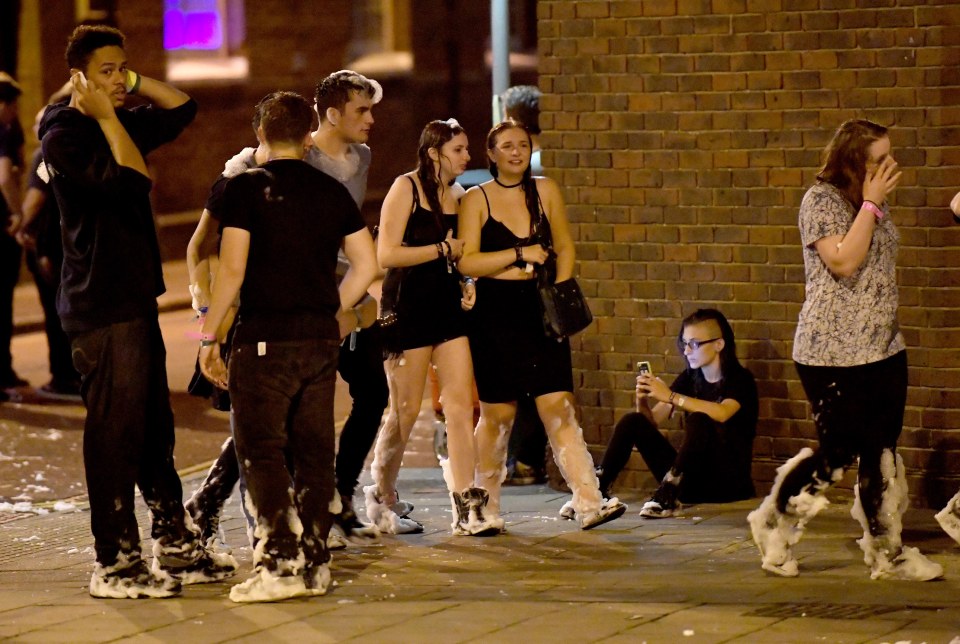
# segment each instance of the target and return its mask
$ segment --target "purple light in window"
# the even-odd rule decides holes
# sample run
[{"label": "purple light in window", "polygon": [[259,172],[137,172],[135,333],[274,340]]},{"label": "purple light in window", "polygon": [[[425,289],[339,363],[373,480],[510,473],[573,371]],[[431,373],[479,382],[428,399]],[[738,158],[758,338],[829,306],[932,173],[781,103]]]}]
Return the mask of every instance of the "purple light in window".
[{"label": "purple light in window", "polygon": [[166,50],[184,49],[203,50],[215,50],[221,48],[223,43],[223,37],[219,13],[215,11],[208,11],[186,12],[175,10],[169,10],[164,13],[164,46]]}]

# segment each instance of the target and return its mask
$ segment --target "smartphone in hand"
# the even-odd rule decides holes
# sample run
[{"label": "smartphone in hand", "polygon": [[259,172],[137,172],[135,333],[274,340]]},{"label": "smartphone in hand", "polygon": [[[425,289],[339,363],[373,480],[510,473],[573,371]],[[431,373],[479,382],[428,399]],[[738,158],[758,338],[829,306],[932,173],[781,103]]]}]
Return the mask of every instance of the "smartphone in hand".
[{"label": "smartphone in hand", "polygon": [[637,361],[637,371],[638,375],[653,375],[652,369],[648,361]]}]

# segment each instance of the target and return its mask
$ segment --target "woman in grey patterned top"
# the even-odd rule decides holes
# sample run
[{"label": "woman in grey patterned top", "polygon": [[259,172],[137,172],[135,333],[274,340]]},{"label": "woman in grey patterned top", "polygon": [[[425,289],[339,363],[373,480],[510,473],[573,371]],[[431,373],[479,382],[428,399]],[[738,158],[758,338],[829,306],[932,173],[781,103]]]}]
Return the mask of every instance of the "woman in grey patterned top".
[{"label": "woman in grey patterned top", "polygon": [[942,576],[942,567],[901,543],[901,518],[907,504],[907,488],[902,460],[896,453],[896,443],[901,432],[907,392],[907,363],[905,345],[897,320],[898,300],[895,267],[899,236],[889,214],[887,199],[902,177],[891,151],[886,128],[866,120],[850,120],[841,125],[826,148],[824,165],[801,202],[799,219],[805,269],[806,295],[795,336],[793,360],[812,409],[819,440],[818,449],[805,448],[780,468],[770,494],[748,518],[765,570],[784,576],[797,576],[799,566],[790,548],[797,543],[807,522],[828,503],[824,493],[859,456],[856,500],[852,513],[864,529],[864,536],[859,541],[872,578],[928,580]]}]

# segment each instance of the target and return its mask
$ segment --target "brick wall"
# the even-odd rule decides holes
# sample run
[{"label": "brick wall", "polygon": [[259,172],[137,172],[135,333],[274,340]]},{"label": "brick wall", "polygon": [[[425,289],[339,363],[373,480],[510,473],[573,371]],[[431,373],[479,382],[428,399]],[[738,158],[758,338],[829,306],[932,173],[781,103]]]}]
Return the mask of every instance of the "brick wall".
[{"label": "brick wall", "polygon": [[[616,418],[632,406],[633,366],[637,358],[649,359],[657,373],[676,374],[684,365],[673,344],[682,317],[700,306],[717,306],[733,321],[741,358],[758,378],[762,399],[754,471],[759,490],[768,490],[776,466],[816,439],[807,404],[790,358],[796,321],[803,298],[803,267],[796,218],[799,201],[814,177],[825,144],[840,121],[862,116],[892,127],[891,140],[904,176],[891,204],[902,237],[899,262],[900,318],[909,347],[910,389],[901,449],[914,499],[937,506],[954,493],[960,481],[960,232],[946,206],[960,186],[960,37],[960,5],[951,0],[540,0],[538,4],[544,164],[564,187],[578,250],[580,278],[598,320],[574,341],[577,390],[587,441],[598,448],[607,442]],[[651,483],[632,472],[630,483]]]}]

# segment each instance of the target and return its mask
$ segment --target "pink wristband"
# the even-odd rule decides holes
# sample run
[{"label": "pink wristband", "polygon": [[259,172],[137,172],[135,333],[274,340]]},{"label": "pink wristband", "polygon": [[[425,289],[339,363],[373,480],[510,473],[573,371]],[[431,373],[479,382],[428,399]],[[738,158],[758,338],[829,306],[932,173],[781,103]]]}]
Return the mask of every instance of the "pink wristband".
[{"label": "pink wristband", "polygon": [[861,207],[866,209],[872,213],[879,220],[883,219],[884,214],[882,210],[872,201],[864,200]]}]

